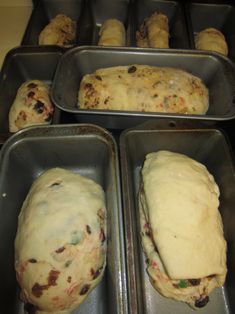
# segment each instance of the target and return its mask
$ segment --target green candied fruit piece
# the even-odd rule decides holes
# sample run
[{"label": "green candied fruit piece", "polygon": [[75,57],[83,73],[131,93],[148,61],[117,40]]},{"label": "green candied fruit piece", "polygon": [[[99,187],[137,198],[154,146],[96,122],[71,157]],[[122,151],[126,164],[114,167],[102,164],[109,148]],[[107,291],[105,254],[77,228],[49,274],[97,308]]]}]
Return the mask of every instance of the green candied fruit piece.
[{"label": "green candied fruit piece", "polygon": [[187,288],[188,286],[187,281],[185,280],[180,280],[180,281],[177,285],[178,288]]},{"label": "green candied fruit piece", "polygon": [[67,261],[66,262],[64,266],[66,267],[70,267],[69,266],[72,262],[73,261],[69,260]]},{"label": "green candied fruit piece", "polygon": [[75,245],[77,245],[80,241],[81,243],[82,238],[81,234],[79,232],[75,231],[73,232],[72,232],[70,244]]}]

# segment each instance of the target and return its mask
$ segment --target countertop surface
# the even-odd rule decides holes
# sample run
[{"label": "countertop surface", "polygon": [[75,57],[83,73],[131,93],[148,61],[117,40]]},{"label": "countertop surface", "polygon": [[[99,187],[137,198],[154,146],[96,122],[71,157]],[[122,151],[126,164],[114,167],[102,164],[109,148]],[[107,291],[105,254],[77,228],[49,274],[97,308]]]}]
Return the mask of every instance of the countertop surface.
[{"label": "countertop surface", "polygon": [[9,0],[11,1],[4,0],[0,0],[0,43],[1,41],[0,50],[0,69],[5,57],[6,53],[13,48],[20,45],[32,11],[33,6],[32,1],[28,0]]}]

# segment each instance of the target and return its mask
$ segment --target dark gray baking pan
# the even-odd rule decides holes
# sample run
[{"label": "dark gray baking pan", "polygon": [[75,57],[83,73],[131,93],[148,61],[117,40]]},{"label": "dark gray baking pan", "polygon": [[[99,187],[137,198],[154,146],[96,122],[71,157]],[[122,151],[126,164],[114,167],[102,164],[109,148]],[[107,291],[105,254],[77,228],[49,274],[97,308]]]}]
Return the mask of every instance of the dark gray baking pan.
[{"label": "dark gray baking pan", "polygon": [[145,257],[140,242],[138,222],[139,221],[137,204],[137,197],[140,181],[140,172],[147,153],[163,150],[167,150],[184,154],[204,164],[213,175],[220,189],[220,205],[219,209],[223,219],[225,237],[228,245],[227,263],[228,271],[225,285],[213,291],[210,297],[209,303],[203,308],[199,310],[201,314],[232,314],[235,310],[235,293],[234,289],[235,267],[235,234],[234,230],[235,216],[234,208],[235,198],[235,183],[234,176],[235,174],[233,156],[229,145],[224,134],[217,129],[206,129],[196,128],[192,129],[192,126],[176,123],[165,124],[163,120],[154,124],[128,130],[122,133],[120,139],[120,146],[122,177],[122,185],[124,193],[123,200],[126,244],[127,248],[127,264],[129,303],[129,313],[134,314],[192,314],[196,312],[185,304],[161,296],[152,286],[147,275]]},{"label": "dark gray baking pan", "polygon": [[188,35],[186,22],[182,3],[179,1],[164,1],[152,0],[146,1],[136,0],[135,4],[133,7],[134,15],[133,13],[132,45],[136,47],[136,32],[144,20],[144,19],[148,17],[156,11],[162,13],[168,17],[169,25],[169,32],[170,36],[169,41],[169,48],[184,49],[190,48],[190,41]]},{"label": "dark gray baking pan", "polygon": [[[217,54],[185,50],[165,50],[157,51],[153,49],[117,48],[116,49],[96,47],[76,47],[66,52],[60,60],[52,86],[52,98],[55,104],[62,110],[75,114],[79,122],[88,122],[99,124],[107,128],[127,128],[152,118],[163,118],[170,117],[175,119],[180,118],[206,120],[214,121],[225,120],[234,118],[235,112],[235,67],[233,63],[226,58]],[[183,69],[201,78],[209,89],[209,109],[206,115],[192,115],[137,112],[101,110],[90,110],[80,109],[77,105],[77,97],[81,79],[86,74],[91,73],[100,68],[123,65],[131,65],[133,64],[145,64],[153,66],[165,66]]]},{"label": "dark gray baking pan", "polygon": [[[22,41],[22,45],[38,45],[38,39],[41,32],[44,28],[50,21],[53,18],[58,14],[64,14],[70,17],[74,21],[76,21],[77,25],[77,34],[79,31],[79,27],[80,17],[83,10],[84,0],[41,0],[37,2],[32,13],[28,24]],[[70,45],[77,45],[77,39],[75,42]]]},{"label": "dark gray baking pan", "polygon": [[82,28],[80,34],[80,44],[85,44],[98,45],[99,36],[99,32],[102,25],[107,19],[117,19],[122,22],[125,28],[126,32],[126,46],[130,46],[130,29],[131,3],[127,0],[114,1],[104,0],[90,0],[85,3],[84,13],[82,17]]},{"label": "dark gray baking pan", "polygon": [[[58,47],[18,47],[11,50],[6,57],[0,75],[0,134],[7,133],[9,132],[8,114],[11,106],[15,98],[18,89],[24,81],[34,79],[41,80],[50,85],[51,85],[59,59],[60,59],[63,54],[64,50]],[[53,119],[52,123],[56,123],[57,121],[56,117],[58,110],[56,110]]]},{"label": "dark gray baking pan", "polygon": [[60,167],[77,172],[94,180],[102,186],[105,192],[108,219],[107,228],[108,249],[107,254],[107,264],[104,277],[100,284],[94,289],[85,301],[74,313],[84,314],[127,313],[125,257],[122,220],[122,214],[118,163],[117,146],[110,133],[95,125],[71,125],[30,128],[13,135],[4,145],[1,151],[0,160],[0,215],[2,223],[0,230],[0,277],[1,285],[0,289],[1,313],[8,314],[23,314],[23,306],[19,298],[19,288],[16,281],[14,267],[14,242],[17,226],[17,218],[24,200],[33,181],[42,173],[49,168]]},{"label": "dark gray baking pan", "polygon": [[219,30],[224,34],[226,41],[228,45],[228,57],[235,61],[235,9],[234,2],[230,1],[214,1],[214,3],[209,3],[209,1],[193,1],[186,4],[186,14],[190,36],[191,47],[195,50],[194,36],[199,32],[207,28],[211,27],[215,28]]}]

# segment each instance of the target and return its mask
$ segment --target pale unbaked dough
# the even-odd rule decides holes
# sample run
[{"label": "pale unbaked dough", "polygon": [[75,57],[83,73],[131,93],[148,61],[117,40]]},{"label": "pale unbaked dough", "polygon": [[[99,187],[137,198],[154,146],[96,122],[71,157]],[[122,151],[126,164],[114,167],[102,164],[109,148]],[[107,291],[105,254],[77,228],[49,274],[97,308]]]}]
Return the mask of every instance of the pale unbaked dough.
[{"label": "pale unbaked dough", "polygon": [[39,45],[56,45],[61,46],[68,47],[75,43],[76,31],[76,22],[74,21],[69,17],[63,14],[59,14],[51,20],[49,24],[45,26],[45,27],[41,32],[39,36]]},{"label": "pale unbaked dough", "polygon": [[125,46],[126,42],[126,35],[125,28],[122,22],[116,19],[107,19],[102,25],[99,34],[99,38],[98,45],[105,46]]},{"label": "pale unbaked dough", "polygon": [[169,48],[169,31],[168,20],[167,16],[163,14],[160,12],[154,12],[150,17],[146,18],[142,24],[141,23],[140,29],[136,33],[137,46],[143,48],[147,47],[154,48]]},{"label": "pale unbaked dough", "polygon": [[38,308],[38,313],[69,313],[85,299],[87,295],[101,280],[104,272],[106,261],[106,213],[104,192],[98,184],[91,180],[71,171],[59,168],[54,168],[47,171],[35,180],[25,200],[19,216],[18,227],[15,243],[15,267],[18,281],[22,290],[21,294],[25,302],[29,302]]},{"label": "pale unbaked dough", "polygon": [[[223,234],[222,220],[218,210],[219,202],[219,189],[212,176],[207,170],[205,166],[187,156],[167,151],[147,154],[142,171],[142,181],[139,196],[140,219],[142,243],[145,253],[149,261],[147,270],[154,287],[165,296],[186,302],[193,307],[197,307],[196,301],[202,302],[214,288],[223,285],[227,271],[226,264],[226,244]],[[187,280],[200,279],[199,284],[193,285]],[[187,287],[178,287],[181,281],[188,283]]]},{"label": "pale unbaked dough", "polygon": [[81,81],[78,99],[78,107],[86,109],[121,110],[130,111],[155,112],[170,113],[195,114],[205,114],[208,108],[209,101],[208,98],[208,91],[201,79],[185,71],[175,68],[159,67],[144,65],[135,65],[110,67],[96,70],[94,73],[85,75]]},{"label": "pale unbaked dough", "polygon": [[228,47],[224,36],[222,32],[221,33],[218,29],[212,28],[207,28],[200,32],[196,35],[195,40],[196,49],[214,51],[222,54],[226,56],[228,55]]},{"label": "pale unbaked dough", "polygon": [[38,80],[30,80],[23,83],[19,88],[17,92],[16,96],[12,105],[9,112],[9,132],[16,132],[26,127],[35,125],[46,124],[50,124],[53,116],[54,111],[54,107],[50,99],[49,92],[49,86],[43,82]]}]

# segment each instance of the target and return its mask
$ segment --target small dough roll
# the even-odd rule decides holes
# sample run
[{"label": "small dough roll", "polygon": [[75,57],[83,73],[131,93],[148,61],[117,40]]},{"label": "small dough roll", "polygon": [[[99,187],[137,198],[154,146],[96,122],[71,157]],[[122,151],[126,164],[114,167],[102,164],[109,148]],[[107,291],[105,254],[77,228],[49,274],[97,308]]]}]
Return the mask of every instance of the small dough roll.
[{"label": "small dough roll", "polygon": [[222,54],[226,56],[228,55],[228,48],[224,35],[218,30],[214,28],[208,28],[196,34],[195,41],[196,49],[214,51]]},{"label": "small dough roll", "polygon": [[140,31],[137,31],[136,37],[137,39],[137,46],[140,47],[162,48],[169,48],[169,31],[168,20],[167,16],[159,12],[154,12],[150,17],[146,18],[140,27]]},{"label": "small dough roll", "polygon": [[50,124],[53,116],[54,108],[49,96],[49,86],[43,82],[38,80],[30,80],[23,83],[18,90],[16,97],[10,109],[9,116],[9,132],[16,132],[26,127],[35,125],[44,124]]},{"label": "small dough roll", "polygon": [[50,22],[42,31],[39,36],[39,45],[57,45],[67,47],[71,46],[75,40],[76,32],[76,23],[69,17],[63,14],[59,14],[54,18],[53,18]]},{"label": "small dough roll", "polygon": [[167,67],[159,67],[144,65],[136,65],[111,67],[96,70],[94,73],[85,75],[81,81],[78,98],[78,106],[82,109],[93,109],[116,110],[147,112],[178,113],[185,114],[205,114],[208,108],[209,101],[208,96],[208,91],[201,79],[187,72],[180,69]]},{"label": "small dough roll", "polygon": [[101,27],[99,34],[100,38],[99,39],[98,45],[105,46],[125,46],[126,44],[126,39],[125,28],[123,24],[123,23],[116,19],[109,19],[105,21]]},{"label": "small dough roll", "polygon": [[92,180],[67,170],[59,168],[52,168],[44,173],[35,180],[23,204],[18,220],[18,228],[15,241],[15,267],[17,278],[21,288],[21,296],[24,302],[28,302],[34,306],[37,314],[51,313],[70,313],[81,304],[94,287],[100,282],[104,273],[106,261],[106,220],[105,197],[101,186]]},{"label": "small dough roll", "polygon": [[193,308],[199,308],[205,306],[209,300],[209,295],[215,288],[223,285],[227,274],[226,259],[226,252],[227,246],[224,238],[222,220],[218,209],[219,205],[219,189],[213,177],[208,171],[204,165],[184,155],[167,151],[159,151],[147,155],[142,170],[142,178],[139,193],[139,206],[142,246],[147,258],[147,271],[154,287],[164,296],[188,303]]}]

